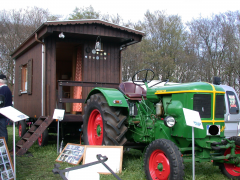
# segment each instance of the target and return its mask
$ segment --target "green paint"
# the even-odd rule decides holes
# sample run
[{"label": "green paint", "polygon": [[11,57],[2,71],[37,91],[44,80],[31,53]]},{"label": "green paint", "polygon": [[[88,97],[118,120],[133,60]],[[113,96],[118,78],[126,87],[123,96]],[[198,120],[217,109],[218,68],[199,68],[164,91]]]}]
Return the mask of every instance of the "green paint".
[{"label": "green paint", "polygon": [[[109,105],[109,106],[122,107],[128,107],[127,101],[126,100],[124,96],[119,90],[112,88],[104,88],[98,87],[93,89],[92,89],[88,95],[88,97],[86,99],[85,103],[86,103],[88,99],[89,99],[92,94],[101,93],[103,94],[107,101]],[[114,101],[114,100],[119,100],[123,103],[119,104],[115,104]]]},{"label": "green paint", "polygon": [[159,163],[157,167],[157,168],[159,171],[163,171],[163,167],[162,163]]},{"label": "green paint", "polygon": [[99,124],[97,127],[97,135],[100,136],[101,136],[101,128]]},{"label": "green paint", "polygon": [[[160,87],[147,88],[147,100],[135,101],[131,100],[121,93],[119,90],[110,88],[95,88],[89,93],[87,100],[93,94],[98,93],[102,93],[110,106],[127,108],[128,112],[126,123],[128,130],[126,134],[127,141],[133,141],[139,143],[144,143],[147,145],[153,141],[162,138],[170,140],[176,144],[183,155],[184,162],[191,162],[192,140],[192,128],[186,125],[183,108],[185,108],[193,110],[195,96],[203,94],[210,97],[211,104],[209,105],[210,109],[210,113],[208,118],[201,118],[203,126],[203,129],[194,128],[195,142],[195,157],[197,162],[205,162],[214,159],[214,163],[222,163],[225,159],[232,158],[227,163],[233,163],[240,166],[240,155],[236,155],[234,149],[234,142],[229,142],[225,144],[218,145],[224,150],[231,147],[231,154],[225,156],[212,148],[212,143],[221,142],[224,137],[224,117],[220,118],[216,118],[215,115],[216,110],[214,102],[216,99],[216,95],[220,96],[224,96],[224,91],[221,87],[202,82],[197,82],[193,83],[188,83],[173,85],[167,85]],[[220,126],[220,135],[207,135],[207,125],[214,125]],[[171,128],[166,127],[164,124],[164,118],[167,116],[171,116],[175,118],[176,124]],[[160,102],[163,104],[163,115],[156,115],[156,104]],[[161,163],[157,165],[158,170],[162,171],[163,167]],[[115,104],[113,100],[121,100],[122,104]],[[97,134],[101,133],[101,128],[98,127]],[[132,108],[137,108],[133,112]],[[201,107],[205,111],[203,107]]]}]

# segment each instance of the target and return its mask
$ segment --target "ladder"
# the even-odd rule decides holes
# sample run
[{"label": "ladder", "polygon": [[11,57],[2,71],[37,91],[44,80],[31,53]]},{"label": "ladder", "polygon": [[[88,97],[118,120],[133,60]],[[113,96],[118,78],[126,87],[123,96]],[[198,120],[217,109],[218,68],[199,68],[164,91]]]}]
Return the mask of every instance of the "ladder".
[{"label": "ladder", "polygon": [[27,151],[40,136],[48,126],[52,123],[53,119],[54,118],[50,117],[40,116],[37,120],[31,127],[23,136],[17,143],[16,146],[16,155],[24,155]]}]

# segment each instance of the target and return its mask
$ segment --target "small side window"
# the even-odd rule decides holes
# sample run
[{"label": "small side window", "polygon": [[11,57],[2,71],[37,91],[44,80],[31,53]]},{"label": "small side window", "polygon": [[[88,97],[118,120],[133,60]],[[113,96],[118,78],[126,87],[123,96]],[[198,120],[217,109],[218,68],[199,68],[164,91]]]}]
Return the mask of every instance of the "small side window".
[{"label": "small side window", "polygon": [[231,91],[226,91],[227,95],[228,102],[229,108],[230,115],[231,114],[238,114],[239,112],[239,107],[237,99],[235,93]]},{"label": "small side window", "polygon": [[21,95],[23,93],[32,94],[32,59],[30,59],[27,64],[21,65],[19,66],[19,70],[18,83],[19,93],[17,94]]},{"label": "small side window", "polygon": [[28,72],[27,69],[28,71],[27,64],[26,64],[22,66],[22,78],[21,85],[22,93],[25,93],[23,92],[27,93],[27,86],[28,78],[27,80],[28,76]]}]

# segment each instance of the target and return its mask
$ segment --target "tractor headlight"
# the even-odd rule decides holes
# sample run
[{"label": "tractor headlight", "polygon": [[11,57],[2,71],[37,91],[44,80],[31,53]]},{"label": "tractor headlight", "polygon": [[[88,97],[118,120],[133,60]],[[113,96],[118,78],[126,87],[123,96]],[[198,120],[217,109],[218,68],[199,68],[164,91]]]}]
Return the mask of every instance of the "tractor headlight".
[{"label": "tractor headlight", "polygon": [[169,126],[169,128],[174,126],[176,121],[175,120],[172,116],[167,116],[166,118],[165,116],[164,123],[168,128]]}]

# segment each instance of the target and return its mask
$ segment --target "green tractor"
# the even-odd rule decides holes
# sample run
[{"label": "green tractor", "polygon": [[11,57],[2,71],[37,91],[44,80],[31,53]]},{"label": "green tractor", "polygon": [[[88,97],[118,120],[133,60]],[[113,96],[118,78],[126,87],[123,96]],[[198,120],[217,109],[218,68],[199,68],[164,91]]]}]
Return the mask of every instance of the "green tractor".
[{"label": "green tractor", "polygon": [[219,166],[223,174],[232,179],[240,179],[240,138],[236,136],[228,139],[224,138],[224,115],[225,109],[224,90],[220,87],[209,83],[201,82],[186,83],[173,85],[166,82],[161,86],[157,83],[149,86],[149,84],[154,78],[154,72],[149,69],[144,69],[136,73],[133,77],[131,82],[124,82],[119,85],[119,89],[105,88],[94,88],[87,97],[83,120],[83,131],[84,143],[88,145],[111,145],[122,146],[131,142],[139,149],[144,147],[144,167],[147,179],[183,179],[184,175],[184,166],[183,162],[191,162],[192,146],[192,127],[186,125],[183,108],[198,111],[202,120],[203,129],[194,129],[195,139],[195,162],[206,162],[213,161],[214,165]]}]

